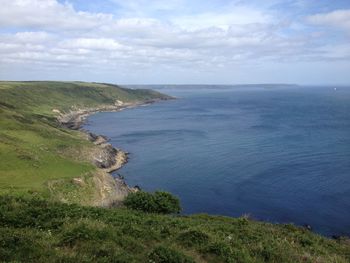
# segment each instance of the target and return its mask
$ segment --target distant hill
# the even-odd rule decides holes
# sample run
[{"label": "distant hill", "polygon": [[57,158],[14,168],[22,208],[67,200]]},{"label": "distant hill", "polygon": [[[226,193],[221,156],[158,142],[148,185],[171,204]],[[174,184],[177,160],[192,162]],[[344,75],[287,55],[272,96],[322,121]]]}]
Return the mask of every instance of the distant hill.
[{"label": "distant hill", "polygon": [[113,105],[116,100],[127,102],[145,101],[155,99],[169,98],[169,96],[147,89],[130,89],[111,84],[79,82],[64,82],[42,81],[8,82],[0,82],[0,105],[11,107],[21,112],[28,111],[41,114],[53,115],[52,109],[55,108],[63,111],[67,111],[73,108],[94,107],[104,105]]},{"label": "distant hill", "polygon": [[286,88],[299,87],[299,85],[295,84],[271,84],[265,83],[267,84],[235,84],[231,85],[217,84],[177,84],[179,85],[171,84],[158,84],[136,85],[124,85],[124,87],[131,88],[139,89],[146,88],[150,88],[159,90],[164,89],[198,89],[224,89],[245,88]]}]

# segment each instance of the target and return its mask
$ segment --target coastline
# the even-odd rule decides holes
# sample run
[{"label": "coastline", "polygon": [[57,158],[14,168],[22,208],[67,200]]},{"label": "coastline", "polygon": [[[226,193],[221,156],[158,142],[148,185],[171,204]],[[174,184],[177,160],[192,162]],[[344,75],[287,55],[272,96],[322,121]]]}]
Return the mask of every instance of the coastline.
[{"label": "coastline", "polygon": [[64,127],[74,130],[81,130],[86,132],[80,128],[86,121],[87,117],[95,113],[102,112],[115,112],[130,108],[134,108],[140,106],[151,104],[166,99],[151,99],[153,100],[142,101],[138,101],[130,103],[125,103],[121,101],[117,100],[114,105],[105,105],[100,107],[90,108],[74,109],[67,113],[62,113],[56,109],[51,110],[55,113],[58,113],[57,121]]},{"label": "coastline", "polygon": [[[120,101],[116,101],[115,105],[105,105],[100,107],[79,109],[72,110],[67,113],[61,113],[60,111],[53,109],[53,110],[57,115],[58,113],[57,120],[60,126],[73,130],[77,130],[81,132],[85,135],[85,138],[94,144],[93,151],[91,152],[90,161],[97,169],[96,173],[93,175],[93,179],[98,195],[94,197],[92,205],[106,207],[113,207],[120,206],[125,197],[130,193],[138,191],[139,187],[131,187],[121,178],[114,177],[111,173],[123,167],[128,161],[128,152],[114,146],[108,142],[110,140],[106,136],[95,134],[83,129],[82,127],[90,115],[100,112],[116,112],[136,107],[155,103],[166,99],[151,99],[153,100],[139,101],[131,103],[124,103]],[[84,178],[78,177],[73,179],[73,183],[80,185],[85,185]]]}]

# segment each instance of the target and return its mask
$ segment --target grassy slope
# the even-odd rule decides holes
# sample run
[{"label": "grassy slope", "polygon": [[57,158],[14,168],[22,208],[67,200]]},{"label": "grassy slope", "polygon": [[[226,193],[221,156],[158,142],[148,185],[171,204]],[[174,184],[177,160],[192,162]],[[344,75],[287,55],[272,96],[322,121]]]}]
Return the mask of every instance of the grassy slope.
[{"label": "grassy slope", "polygon": [[0,105],[11,106],[23,112],[25,110],[36,114],[53,115],[52,109],[54,108],[63,111],[67,111],[71,109],[82,107],[94,107],[104,105],[112,105],[116,99],[126,102],[130,102],[157,98],[166,96],[151,90],[135,90],[122,88],[116,85],[96,83],[76,82],[43,82],[0,82]]},{"label": "grassy slope", "polygon": [[[164,247],[161,251],[174,259],[174,262],[190,262],[189,257],[198,262],[350,262],[350,250],[348,241],[330,240],[290,225],[274,225],[252,221],[242,218],[238,219],[200,215],[189,217],[177,217],[138,213],[123,209],[111,210],[68,205],[29,198],[0,197],[0,261],[47,262],[149,262],[149,254],[158,246]],[[161,96],[158,94],[145,91],[131,91],[103,84],[47,82],[0,82],[0,193],[22,194],[29,191],[45,191],[48,180],[70,178],[93,172],[95,168],[89,164],[81,153],[88,150],[92,144],[81,138],[81,133],[57,127],[52,111],[53,107],[65,112],[73,107],[89,107],[110,104],[116,99],[130,101]],[[80,191],[81,196],[86,194],[71,184],[66,184],[65,191],[69,192]]]},{"label": "grassy slope", "polygon": [[69,178],[86,175],[96,170],[84,157],[84,152],[88,152],[92,144],[81,138],[81,133],[60,128],[55,121],[53,109],[57,109],[63,112],[67,112],[71,109],[109,105],[113,105],[116,99],[126,102],[130,102],[162,97],[162,95],[153,91],[124,89],[114,85],[92,83],[72,82],[0,82],[0,193],[10,191],[18,193],[22,190],[40,191],[46,188],[46,184],[49,180]]},{"label": "grassy slope", "polygon": [[275,225],[251,221],[245,218],[216,217],[204,215],[198,215],[187,217],[177,217],[152,214],[145,214],[124,209],[108,209],[84,207],[59,203],[51,203],[43,200],[0,197],[0,259],[7,261],[14,260],[28,262],[154,262],[149,260],[149,256],[157,247],[161,247],[173,260],[155,260],[155,262],[274,262],[350,262],[350,255],[349,244],[347,240],[331,240],[314,234],[304,229],[289,225]]}]

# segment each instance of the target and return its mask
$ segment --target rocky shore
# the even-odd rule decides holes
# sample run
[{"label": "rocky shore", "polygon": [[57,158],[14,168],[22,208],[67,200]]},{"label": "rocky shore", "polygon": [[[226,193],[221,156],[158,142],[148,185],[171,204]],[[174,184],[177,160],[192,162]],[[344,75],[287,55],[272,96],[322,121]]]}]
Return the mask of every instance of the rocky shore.
[{"label": "rocky shore", "polygon": [[88,132],[87,134],[88,140],[92,141],[96,145],[92,154],[92,162],[98,169],[97,173],[94,176],[93,180],[99,194],[94,201],[94,205],[106,207],[119,206],[124,199],[129,193],[137,191],[137,188],[129,187],[122,178],[112,177],[111,173],[121,168],[128,160],[127,153],[117,148],[115,148],[110,144],[105,136],[98,135]]},{"label": "rocky shore", "polygon": [[160,100],[150,100],[141,102],[125,103],[121,101],[117,100],[113,105],[107,105],[99,107],[87,108],[73,108],[68,113],[63,113],[56,109],[51,110],[58,114],[57,119],[60,124],[65,127],[71,129],[76,130],[80,129],[89,115],[99,112],[111,112],[120,111],[124,109],[131,108],[139,106],[154,103]]},{"label": "rocky shore", "polygon": [[[85,134],[87,139],[95,145],[90,155],[90,160],[97,168],[97,170],[93,177],[94,184],[98,194],[94,198],[92,205],[106,207],[119,206],[127,195],[132,192],[139,191],[138,187],[129,187],[122,178],[116,178],[111,175],[111,173],[121,168],[128,160],[128,153],[114,147],[108,142],[108,138],[102,135],[97,135],[81,129],[82,126],[89,115],[99,112],[107,112],[120,111],[124,109],[153,103],[159,100],[151,100],[143,102],[125,103],[117,100],[114,105],[109,105],[95,108],[73,109],[67,113],[63,113],[55,109],[52,111],[58,114],[57,119],[61,126],[75,130],[79,130]],[[73,182],[77,184],[83,184],[83,178],[74,178]]]}]

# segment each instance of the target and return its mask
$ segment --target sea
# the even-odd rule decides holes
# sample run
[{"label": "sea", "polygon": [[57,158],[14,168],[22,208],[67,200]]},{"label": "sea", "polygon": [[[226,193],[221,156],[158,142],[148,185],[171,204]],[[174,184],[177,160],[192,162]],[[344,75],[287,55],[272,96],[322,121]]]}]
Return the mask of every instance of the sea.
[{"label": "sea", "polygon": [[213,86],[188,85],[184,86],[149,86],[177,98],[118,112],[97,113],[89,117],[83,129],[108,136],[113,145],[130,153],[128,163],[121,169],[115,172],[115,176],[123,176],[129,185],[141,187],[145,191],[166,190],[179,197],[183,208],[182,213],[186,215],[197,213],[238,217],[247,216],[253,219],[276,223],[290,223],[301,226],[310,225],[315,232],[328,236],[350,235],[350,87],[273,85]]}]

